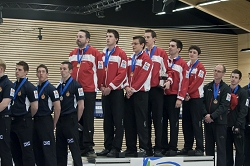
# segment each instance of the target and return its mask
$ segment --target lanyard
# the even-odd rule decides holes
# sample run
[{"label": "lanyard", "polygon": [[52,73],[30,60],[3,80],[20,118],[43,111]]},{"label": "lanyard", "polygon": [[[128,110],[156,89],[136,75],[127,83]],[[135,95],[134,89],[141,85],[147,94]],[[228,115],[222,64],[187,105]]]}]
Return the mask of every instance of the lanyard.
[{"label": "lanyard", "polygon": [[190,72],[189,70],[189,77],[191,75],[192,71],[197,65],[199,62],[199,60],[195,60],[197,61],[192,65]]},{"label": "lanyard", "polygon": [[149,51],[147,47],[146,50],[146,51],[150,56],[150,59],[152,59],[152,55],[153,56],[155,52],[157,47],[155,45],[152,50],[151,48],[151,50],[150,54],[148,53]]},{"label": "lanyard", "polygon": [[85,54],[89,47],[89,45],[87,45],[84,49],[82,53],[82,55],[80,58],[80,49],[78,49],[77,60],[79,65],[81,62],[84,54]]},{"label": "lanyard", "polygon": [[[25,82],[26,82],[27,78],[24,78],[16,90],[13,98],[13,102],[15,100],[18,93],[21,88]],[[14,87],[16,87],[16,81],[14,84]]]},{"label": "lanyard", "polygon": [[110,55],[115,51],[115,46],[110,52],[109,54],[108,51],[108,47],[106,50],[105,59],[104,66],[107,67],[109,60]]},{"label": "lanyard", "polygon": [[233,92],[235,95],[238,89],[238,84],[233,91],[232,90],[231,88],[231,92]]},{"label": "lanyard", "polygon": [[215,100],[217,98],[220,85],[221,84],[218,84],[218,88],[214,82],[214,86],[213,84],[214,88],[213,94]]},{"label": "lanyard", "polygon": [[[173,59],[173,61],[171,66],[172,69],[176,61],[180,59],[180,56],[178,56],[176,59]],[[175,61],[174,61],[175,60]]]},{"label": "lanyard", "polygon": [[136,54],[133,55],[132,60],[132,64],[131,67],[133,73],[135,68],[136,63],[136,59],[144,52],[142,51],[140,52],[136,55]]},{"label": "lanyard", "polygon": [[70,78],[63,89],[62,86],[63,86],[61,83],[60,92],[60,96],[64,96],[63,95],[67,89],[70,83],[71,83],[73,79],[71,76]]},{"label": "lanyard", "polygon": [[38,102],[40,98],[42,94],[42,93],[45,88],[49,83],[48,79],[45,84],[43,86],[40,91],[38,89],[38,86],[35,88],[37,88],[37,92],[38,90],[39,91],[38,95]]}]

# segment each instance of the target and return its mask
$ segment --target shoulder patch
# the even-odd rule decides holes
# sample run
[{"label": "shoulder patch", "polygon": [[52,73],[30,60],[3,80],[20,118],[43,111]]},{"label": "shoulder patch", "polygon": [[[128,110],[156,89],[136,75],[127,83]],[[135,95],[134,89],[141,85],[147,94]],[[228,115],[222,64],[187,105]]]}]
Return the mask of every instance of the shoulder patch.
[{"label": "shoulder patch", "polygon": [[84,96],[84,93],[82,88],[78,88],[78,92],[79,96]]},{"label": "shoulder patch", "polygon": [[198,78],[199,77],[203,78],[204,76],[204,71],[202,70],[200,70],[198,74]]},{"label": "shoulder patch", "polygon": [[103,61],[98,61],[98,69],[103,69]]},{"label": "shoulder patch", "polygon": [[10,96],[14,97],[15,89],[11,88],[10,91]]},{"label": "shoulder patch", "polygon": [[53,91],[55,99],[58,99],[59,98],[59,94],[57,90],[55,90]]},{"label": "shoulder patch", "polygon": [[226,100],[229,101],[231,100],[231,94],[227,93]]},{"label": "shoulder patch", "polygon": [[38,99],[38,94],[37,90],[34,90],[34,95],[35,99]]},{"label": "shoulder patch", "polygon": [[126,68],[127,64],[128,63],[124,60],[122,60],[121,65],[122,68]]},{"label": "shoulder patch", "polygon": [[144,70],[148,71],[148,70],[150,66],[151,65],[147,62],[146,61],[143,67]]}]

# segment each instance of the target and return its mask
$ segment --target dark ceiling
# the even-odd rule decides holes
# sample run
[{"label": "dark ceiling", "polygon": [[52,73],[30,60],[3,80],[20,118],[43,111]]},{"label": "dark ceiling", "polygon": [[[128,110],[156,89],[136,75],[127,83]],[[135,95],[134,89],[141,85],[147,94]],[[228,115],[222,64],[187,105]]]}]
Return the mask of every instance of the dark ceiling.
[{"label": "dark ceiling", "polygon": [[[71,22],[84,23],[97,24],[114,25],[129,26],[151,28],[161,28],[179,30],[189,30],[203,32],[221,33],[228,34],[241,34],[247,32],[217,18],[203,12],[195,8],[183,11],[175,12],[171,14],[162,15],[158,16],[152,12],[152,6],[153,0],[136,0],[122,5],[122,10],[118,12],[115,11],[115,7],[110,8],[104,10],[105,18],[97,18],[95,13],[87,15],[60,13],[55,11],[51,12],[29,10],[17,9],[13,9],[3,8],[3,18],[13,18],[30,19],[39,20],[58,21]],[[18,2],[30,3],[47,4],[51,4],[67,6],[85,6],[99,1],[101,0],[71,0],[73,1],[65,0],[19,0]],[[175,5],[175,9],[178,8],[187,6],[187,5],[177,0]],[[0,2],[17,2],[12,0],[0,0]]]}]

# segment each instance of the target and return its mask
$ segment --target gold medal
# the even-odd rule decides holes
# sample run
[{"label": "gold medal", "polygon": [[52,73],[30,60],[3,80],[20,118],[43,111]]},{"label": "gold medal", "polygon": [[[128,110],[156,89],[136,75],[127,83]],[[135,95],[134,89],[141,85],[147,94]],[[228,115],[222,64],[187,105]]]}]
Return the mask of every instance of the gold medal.
[{"label": "gold medal", "polygon": [[63,96],[60,96],[60,100],[62,101],[63,100]]},{"label": "gold medal", "polygon": [[19,91],[18,94],[18,96],[21,96],[21,91]]},{"label": "gold medal", "polygon": [[131,72],[130,76],[133,77],[134,73],[135,72]]},{"label": "gold medal", "polygon": [[219,103],[217,102],[219,101],[215,99],[213,102],[215,104]]},{"label": "gold medal", "polygon": [[44,93],[41,97],[41,99],[45,99],[45,96]]},{"label": "gold medal", "polygon": [[66,94],[67,97],[70,95],[69,90]]},{"label": "gold medal", "polygon": [[0,92],[2,92],[2,87],[0,87]]},{"label": "gold medal", "polygon": [[78,69],[80,67],[80,63],[78,63],[77,66]]}]

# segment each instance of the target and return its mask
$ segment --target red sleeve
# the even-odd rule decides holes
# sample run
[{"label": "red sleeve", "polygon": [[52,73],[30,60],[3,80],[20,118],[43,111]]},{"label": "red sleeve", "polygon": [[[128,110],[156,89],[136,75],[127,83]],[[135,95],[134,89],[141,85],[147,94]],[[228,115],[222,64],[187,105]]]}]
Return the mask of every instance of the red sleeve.
[{"label": "red sleeve", "polygon": [[164,68],[165,66],[166,74],[168,75],[168,79],[171,83],[172,84],[173,83],[172,70],[169,66],[168,68],[168,57],[167,53],[163,50],[162,52],[163,62]]},{"label": "red sleeve", "polygon": [[201,66],[197,72],[196,75],[196,79],[190,84],[188,89],[188,93],[191,94],[198,90],[197,88],[204,82],[205,74],[206,76],[206,71],[204,67],[205,66]]},{"label": "red sleeve", "polygon": [[180,79],[181,77],[183,78],[179,88],[179,92],[177,98],[181,100],[184,100],[185,97],[188,89],[189,81],[189,75],[188,66],[187,64],[183,62],[183,66],[182,64],[183,68],[182,73],[180,73]]}]

